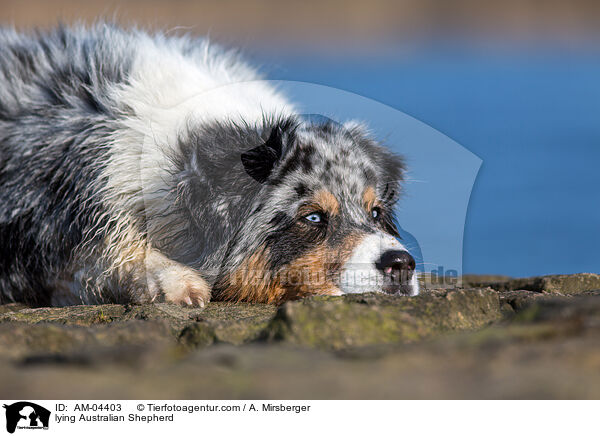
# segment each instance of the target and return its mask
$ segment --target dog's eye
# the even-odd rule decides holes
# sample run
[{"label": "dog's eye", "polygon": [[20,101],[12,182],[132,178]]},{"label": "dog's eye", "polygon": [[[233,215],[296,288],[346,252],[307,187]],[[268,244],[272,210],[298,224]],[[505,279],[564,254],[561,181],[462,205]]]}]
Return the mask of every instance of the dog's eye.
[{"label": "dog's eye", "polygon": [[319,223],[323,223],[325,220],[324,216],[320,213],[316,212],[311,213],[311,214],[304,216],[304,219],[312,223],[319,224]]},{"label": "dog's eye", "polygon": [[378,220],[380,218],[381,214],[381,209],[377,207],[376,207],[372,209],[371,213],[372,217],[374,220]]}]

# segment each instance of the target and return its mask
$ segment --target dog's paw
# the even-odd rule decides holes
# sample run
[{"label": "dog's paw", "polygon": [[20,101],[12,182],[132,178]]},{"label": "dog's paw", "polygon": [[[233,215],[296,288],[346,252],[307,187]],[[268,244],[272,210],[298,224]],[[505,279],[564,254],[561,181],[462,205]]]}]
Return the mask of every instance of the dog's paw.
[{"label": "dog's paw", "polygon": [[210,301],[211,291],[210,286],[200,274],[188,267],[161,257],[159,262],[147,262],[148,274],[148,286],[154,299],[159,298],[165,301],[185,306],[190,306],[203,307]]},{"label": "dog's paw", "polygon": [[206,303],[210,300],[210,287],[201,276],[188,268],[184,267],[173,267],[159,272],[160,287],[166,301],[186,306],[195,306],[204,307]]}]

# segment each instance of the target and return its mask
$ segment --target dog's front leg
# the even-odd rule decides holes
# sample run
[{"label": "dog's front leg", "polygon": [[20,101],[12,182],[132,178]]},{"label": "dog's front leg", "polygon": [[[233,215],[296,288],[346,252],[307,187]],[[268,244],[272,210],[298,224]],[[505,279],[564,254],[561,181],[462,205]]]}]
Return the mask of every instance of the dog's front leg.
[{"label": "dog's front leg", "polygon": [[202,307],[210,301],[211,293],[210,285],[206,281],[197,271],[180,263],[173,261],[157,250],[153,249],[148,249],[145,260],[146,272],[148,286],[148,290],[153,300],[162,300],[188,306],[198,306]]}]

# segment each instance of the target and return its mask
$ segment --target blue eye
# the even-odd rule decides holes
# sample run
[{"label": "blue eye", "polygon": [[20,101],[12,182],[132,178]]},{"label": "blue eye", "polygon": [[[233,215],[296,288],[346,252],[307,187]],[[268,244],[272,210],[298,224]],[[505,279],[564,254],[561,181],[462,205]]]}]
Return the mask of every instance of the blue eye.
[{"label": "blue eye", "polygon": [[315,212],[305,216],[304,219],[305,219],[312,223],[320,223],[324,221],[322,214]]}]

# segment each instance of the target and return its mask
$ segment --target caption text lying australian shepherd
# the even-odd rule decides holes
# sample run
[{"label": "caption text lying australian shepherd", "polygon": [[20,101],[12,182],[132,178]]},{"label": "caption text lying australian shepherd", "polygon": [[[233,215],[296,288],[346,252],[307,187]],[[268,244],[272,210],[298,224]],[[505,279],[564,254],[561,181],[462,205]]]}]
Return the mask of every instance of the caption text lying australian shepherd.
[{"label": "caption text lying australian shepherd", "polygon": [[73,28],[29,35],[0,29],[0,304],[14,301],[37,305],[51,305],[164,301],[203,306],[209,299],[277,303],[310,295],[337,295],[354,292],[377,291],[406,295],[418,294],[414,260],[398,240],[392,211],[400,193],[403,161],[369,137],[367,130],[357,123],[340,124],[301,117],[289,101],[232,52],[222,50],[203,39],[154,35],[99,24],[89,29]]}]

